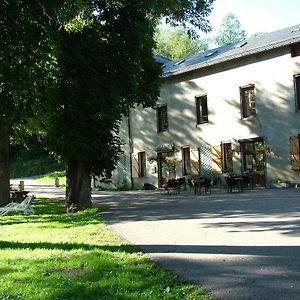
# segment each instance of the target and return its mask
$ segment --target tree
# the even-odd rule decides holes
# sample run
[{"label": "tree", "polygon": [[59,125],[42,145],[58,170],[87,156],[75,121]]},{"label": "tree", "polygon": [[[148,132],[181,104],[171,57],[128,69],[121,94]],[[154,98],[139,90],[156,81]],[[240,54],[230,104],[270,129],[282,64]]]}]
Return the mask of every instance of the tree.
[{"label": "tree", "polygon": [[[8,168],[8,153],[7,149],[9,133],[12,124],[19,124],[29,115],[36,113],[43,122],[43,136],[49,148],[66,163],[68,180],[67,195],[67,207],[83,208],[90,206],[90,192],[89,183],[91,174],[99,174],[108,173],[112,170],[120,152],[121,142],[118,137],[118,132],[121,116],[127,113],[129,108],[136,105],[154,106],[159,92],[159,78],[160,70],[152,55],[154,46],[153,35],[157,19],[164,15],[171,24],[183,23],[185,27],[196,26],[205,31],[209,30],[208,16],[213,0],[168,0],[161,2],[155,1],[120,0],[104,1],[100,0],[56,1],[14,1],[6,0],[1,2],[1,41],[5,43],[0,52],[1,68],[5,63],[6,70],[1,69],[0,94],[0,125],[5,138],[1,136],[0,147],[0,167]],[[0,202],[8,201],[9,181],[8,172],[3,172],[0,181],[5,190],[0,196]]]},{"label": "tree", "polygon": [[[129,108],[138,105],[154,107],[159,94],[159,76],[161,71],[159,65],[155,62],[152,52],[155,44],[153,38],[157,15],[161,16],[163,11],[153,9],[158,7],[156,1],[114,1],[110,3],[95,1],[90,9],[93,13],[87,16],[93,20],[88,25],[79,30],[71,32],[66,31],[61,32],[60,43],[60,53],[58,61],[62,74],[59,97],[45,111],[50,112],[45,126],[47,135],[46,139],[51,150],[60,156],[67,166],[67,183],[66,202],[67,210],[87,208],[91,205],[91,190],[90,185],[91,175],[109,175],[114,168],[121,150],[121,142],[118,136],[119,125],[122,116],[127,114]],[[166,1],[173,5],[174,11],[178,13],[178,17],[186,18],[186,13],[177,7],[182,1],[174,2]],[[186,6],[191,6],[191,2],[204,4],[211,1],[184,1]],[[200,21],[198,12],[195,16],[194,24]],[[171,15],[170,22],[175,19],[176,15]],[[194,17],[190,12],[191,21]]]},{"label": "tree", "polygon": [[[13,125],[22,123],[28,115],[32,114],[32,106],[35,100],[39,98],[41,91],[46,89],[55,69],[52,59],[50,55],[51,49],[44,24],[49,24],[50,21],[48,16],[45,12],[45,7],[40,4],[39,1],[16,1],[6,0],[1,2],[0,11],[0,36],[1,40],[0,55],[0,164],[0,207],[9,201],[9,138]],[[55,1],[47,1],[47,4],[54,6]]]},{"label": "tree", "polygon": [[167,24],[163,25],[157,26],[155,34],[156,46],[155,53],[171,60],[175,60],[191,55],[195,54],[208,48],[208,39],[201,39],[198,37],[192,37],[188,34],[186,29],[182,26],[173,27]]},{"label": "tree", "polygon": [[238,19],[234,14],[230,13],[224,17],[219,31],[216,37],[215,36],[215,41],[217,45],[222,46],[227,44],[240,42],[246,38],[246,33],[241,27],[241,25]]},{"label": "tree", "polygon": [[172,0],[158,1],[154,0],[150,1],[144,0],[145,9],[147,9],[149,14],[158,20],[164,18],[165,18],[167,23],[169,23],[173,26],[181,25],[188,29],[190,34],[197,34],[194,29],[197,28],[204,32],[208,32],[212,30],[209,22],[207,18],[210,14],[212,10],[212,4],[215,0]]},{"label": "tree", "polygon": [[266,34],[268,32],[254,32],[256,33],[252,33],[249,37],[250,38],[255,38],[260,37]]}]

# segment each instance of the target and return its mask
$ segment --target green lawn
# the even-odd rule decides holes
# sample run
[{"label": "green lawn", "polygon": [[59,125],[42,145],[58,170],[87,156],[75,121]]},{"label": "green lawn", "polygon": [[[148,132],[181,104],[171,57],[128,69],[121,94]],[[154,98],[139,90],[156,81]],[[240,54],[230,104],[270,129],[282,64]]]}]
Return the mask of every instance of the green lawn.
[{"label": "green lawn", "polygon": [[38,214],[32,216],[16,215],[7,215],[0,218],[0,299],[39,299],[44,300],[81,299],[125,299],[211,299],[204,296],[198,288],[188,283],[183,283],[148,260],[143,254],[124,242],[116,235],[111,232],[106,225],[101,222],[98,209],[91,209],[71,215],[64,214],[63,202],[58,199],[36,199],[33,205]]},{"label": "green lawn", "polygon": [[60,186],[65,186],[66,184],[66,180],[65,171],[58,171],[54,172],[43,175],[32,177],[35,179],[39,182],[45,184],[54,185],[55,179],[56,177],[57,179],[58,177]]}]

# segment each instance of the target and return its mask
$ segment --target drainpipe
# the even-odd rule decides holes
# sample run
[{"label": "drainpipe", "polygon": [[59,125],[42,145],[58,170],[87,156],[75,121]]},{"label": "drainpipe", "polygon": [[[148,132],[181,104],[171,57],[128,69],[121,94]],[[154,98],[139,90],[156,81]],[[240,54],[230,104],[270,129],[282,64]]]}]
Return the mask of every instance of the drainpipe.
[{"label": "drainpipe", "polygon": [[133,141],[131,131],[130,113],[130,107],[128,110],[127,120],[128,132],[129,149],[129,153],[130,169],[130,177],[131,189],[133,189],[134,188],[133,183],[132,164],[132,160],[133,148]]}]

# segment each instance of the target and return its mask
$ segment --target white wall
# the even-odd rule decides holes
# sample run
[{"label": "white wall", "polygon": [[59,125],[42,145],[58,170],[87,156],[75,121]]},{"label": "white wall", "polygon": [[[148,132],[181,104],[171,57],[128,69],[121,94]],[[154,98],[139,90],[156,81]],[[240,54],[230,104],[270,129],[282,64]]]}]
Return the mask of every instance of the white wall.
[{"label": "white wall", "polygon": [[[160,103],[168,104],[168,110],[169,132],[157,133],[156,111],[152,109],[137,109],[132,112],[131,117],[133,144],[133,152],[146,151],[147,155],[155,155],[155,149],[158,145],[166,143],[173,143],[178,151],[182,145],[199,146],[209,145],[213,146],[220,145],[220,141],[232,141],[259,137],[263,137],[266,143],[272,147],[273,153],[266,155],[268,183],[277,178],[284,178],[293,181],[300,181],[298,174],[291,170],[289,151],[289,136],[300,134],[300,112],[295,112],[295,105],[293,81],[293,74],[300,74],[300,57],[291,58],[288,48],[283,48],[261,55],[257,55],[209,68],[165,79],[161,91]],[[240,105],[240,87],[254,83],[256,91],[256,108],[257,116],[241,120]],[[195,106],[195,95],[207,94],[209,115],[209,124],[196,125]],[[153,163],[145,178],[140,179],[140,181],[156,183],[158,174],[153,174]],[[239,155],[235,160],[239,164]]]}]

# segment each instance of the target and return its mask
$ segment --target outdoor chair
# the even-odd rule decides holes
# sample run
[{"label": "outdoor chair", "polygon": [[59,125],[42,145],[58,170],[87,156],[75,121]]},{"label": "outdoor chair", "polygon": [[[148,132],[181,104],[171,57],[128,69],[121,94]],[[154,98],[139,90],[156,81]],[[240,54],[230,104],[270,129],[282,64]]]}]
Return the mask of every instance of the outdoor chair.
[{"label": "outdoor chair", "polygon": [[223,184],[222,180],[220,176],[217,176],[213,177],[211,185],[211,188],[214,190],[212,191],[216,191],[221,192],[223,188]]},{"label": "outdoor chair", "polygon": [[194,190],[194,194],[200,193],[201,195],[202,193],[202,188],[204,188],[204,194],[211,193],[211,187],[212,189],[211,180],[212,179],[203,177],[193,178]]},{"label": "outdoor chair", "polygon": [[35,212],[35,211],[31,206],[34,197],[32,194],[31,196],[27,196],[21,203],[13,202],[11,202],[5,206],[0,208],[0,216],[3,216],[10,212],[15,212],[17,211],[22,212],[25,214],[34,214]]},{"label": "outdoor chair", "polygon": [[243,178],[241,177],[235,176],[233,177],[228,177],[226,178],[227,188],[227,192],[228,192],[232,193],[235,187],[238,191],[239,192],[243,192]]},{"label": "outdoor chair", "polygon": [[165,188],[168,194],[172,190],[177,194],[181,193],[180,192],[180,185],[178,181],[179,180],[173,179],[169,179],[166,185],[165,184]]},{"label": "outdoor chair", "polygon": [[211,180],[210,178],[204,178],[204,183],[203,185],[205,194],[206,193],[211,193],[211,187],[212,189]]},{"label": "outdoor chair", "polygon": [[177,181],[180,188],[183,187],[183,188],[185,192],[187,188],[186,184],[186,180],[185,177],[180,177],[182,178],[178,178]]}]

